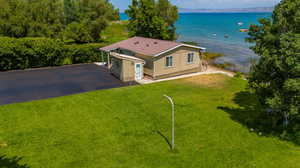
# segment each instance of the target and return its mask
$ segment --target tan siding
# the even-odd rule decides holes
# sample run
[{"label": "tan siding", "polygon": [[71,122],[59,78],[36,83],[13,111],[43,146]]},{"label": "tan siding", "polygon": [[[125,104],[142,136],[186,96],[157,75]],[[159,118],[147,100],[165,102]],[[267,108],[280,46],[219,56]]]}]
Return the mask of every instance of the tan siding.
[{"label": "tan siding", "polygon": [[146,62],[145,63],[144,67],[149,69],[153,69],[153,58],[154,57],[145,55],[139,54],[135,54],[134,56],[138,58],[142,59]]},{"label": "tan siding", "polygon": [[[201,61],[199,55],[201,54],[198,49],[187,47],[181,47],[174,50],[164,54],[158,57],[149,56],[140,54],[133,55],[138,58],[142,59],[147,63],[143,68],[144,73],[158,79],[158,78],[162,78],[184,74],[201,71]],[[135,61],[129,60],[120,60],[121,64],[120,68],[112,67],[112,72],[123,81],[135,81]],[[166,67],[166,56],[173,56],[173,67]],[[193,63],[187,63],[188,53],[192,53],[190,52],[194,53],[194,59]]]},{"label": "tan siding", "polygon": [[154,57],[145,55],[139,54],[135,54],[135,57],[142,59],[145,61],[144,69],[144,73],[148,75],[153,76],[153,71],[154,73],[153,66],[154,68],[153,63],[153,58]]},{"label": "tan siding", "polygon": [[166,74],[158,76],[155,76],[154,79],[162,79],[170,77],[172,77],[180,75],[188,74],[192,73],[199,72],[199,68],[193,68],[195,69],[191,69],[183,71],[179,71],[174,73]]},{"label": "tan siding", "polygon": [[144,72],[143,70],[144,74],[151,76],[153,76],[153,69],[149,69],[144,67]]},{"label": "tan siding", "polygon": [[[135,81],[135,64],[137,63],[142,64],[141,69],[143,73],[143,64],[144,62],[143,60],[139,60],[127,58],[117,54],[111,54],[111,56],[112,64],[110,69],[111,73],[112,73],[121,80],[125,82],[134,81]],[[143,76],[143,74],[142,73],[142,78]]]},{"label": "tan siding", "polygon": [[[201,63],[200,56],[199,58],[200,53],[198,49],[191,48],[187,47],[181,47],[174,50],[164,54],[160,56],[154,60],[154,71],[153,76],[156,77],[171,74],[177,74],[180,72],[182,72],[191,70],[195,71],[198,67],[198,71],[202,70],[201,69],[200,67]],[[171,67],[166,67],[166,56],[173,56],[173,66]],[[189,64],[187,61],[188,53],[194,53],[194,62]]]},{"label": "tan siding", "polygon": [[122,71],[123,71],[121,80],[122,79],[124,81],[134,81],[135,79],[135,63],[131,61],[125,60],[123,60],[122,69],[123,67]]}]

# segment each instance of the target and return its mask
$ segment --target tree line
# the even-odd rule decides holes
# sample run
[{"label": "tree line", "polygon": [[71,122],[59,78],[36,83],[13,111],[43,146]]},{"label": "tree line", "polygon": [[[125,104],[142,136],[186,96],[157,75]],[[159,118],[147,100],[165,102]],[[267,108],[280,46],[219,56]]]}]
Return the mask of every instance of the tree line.
[{"label": "tree line", "polygon": [[78,43],[97,42],[100,38],[100,33],[107,25],[111,21],[119,19],[119,11],[107,0],[0,0],[0,35],[4,36],[20,38],[23,37],[40,37],[59,38],[65,41],[72,41]]},{"label": "tree line", "polygon": [[[119,20],[119,11],[107,0],[0,0],[0,71],[4,71],[16,69],[23,69],[50,66],[58,66],[67,64],[84,63],[104,60],[100,51],[94,50],[108,43],[101,36],[103,30],[108,26],[111,21]],[[175,40],[176,36],[174,23],[178,18],[177,7],[173,6],[168,0],[133,0],[129,10],[125,11],[131,19],[128,24],[128,28],[130,36],[140,36],[154,38]],[[91,43],[84,45],[67,45],[72,43],[80,44],[87,43]],[[94,42],[102,42],[97,44],[91,44]]]},{"label": "tree line", "polygon": [[[107,0],[0,0],[0,36],[4,36],[20,38],[25,37],[38,37],[59,38],[65,41],[80,43],[96,42],[99,41],[101,31],[107,26],[110,21],[119,20],[119,11]],[[174,40],[177,38],[175,24],[179,16],[177,7],[171,4],[169,0],[132,0],[132,3],[126,13],[129,17],[128,29],[130,33],[130,36],[139,36],[169,40]]]},{"label": "tree line", "polygon": [[260,114],[268,114],[264,121],[267,124],[269,120],[273,130],[280,129],[285,134],[292,138],[294,137],[298,137],[300,143],[300,61],[300,0],[283,0],[276,6],[271,18],[259,20],[260,25],[251,25],[247,41],[255,44],[252,48],[254,52],[258,54],[260,58],[257,64],[253,65],[249,77],[249,86],[254,90],[265,110]]}]

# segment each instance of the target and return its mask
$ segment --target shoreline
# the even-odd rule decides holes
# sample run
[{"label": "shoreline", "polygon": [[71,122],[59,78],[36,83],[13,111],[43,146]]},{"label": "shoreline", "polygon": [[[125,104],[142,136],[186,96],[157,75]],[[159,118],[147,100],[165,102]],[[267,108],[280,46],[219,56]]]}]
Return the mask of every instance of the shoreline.
[{"label": "shoreline", "polygon": [[219,65],[223,68],[229,70],[239,72],[241,72],[245,74],[249,73],[251,65],[259,58],[248,46],[240,45],[236,44],[232,44],[224,42],[218,42],[214,43],[209,39],[206,40],[201,38],[201,40],[196,40],[187,38],[183,38],[178,40],[179,41],[190,41],[196,43],[200,46],[207,48],[206,53],[220,54],[221,55],[213,58],[214,59],[209,59],[210,63],[215,65]]},{"label": "shoreline", "polygon": [[221,53],[210,52],[206,52],[204,53],[204,57],[203,59],[207,62],[208,66],[212,69],[226,72],[234,74],[238,73],[242,73],[243,75],[247,75],[249,72],[246,73],[246,72],[239,71],[238,69],[230,69],[233,68],[235,66],[237,66],[229,62],[225,62],[220,64],[216,62],[217,59],[225,56],[225,55]]}]

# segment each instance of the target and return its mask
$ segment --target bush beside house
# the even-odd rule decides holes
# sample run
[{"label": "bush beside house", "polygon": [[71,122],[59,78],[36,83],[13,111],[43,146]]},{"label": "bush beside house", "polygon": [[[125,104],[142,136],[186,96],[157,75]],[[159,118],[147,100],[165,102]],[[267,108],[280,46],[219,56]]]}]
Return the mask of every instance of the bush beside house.
[{"label": "bush beside house", "polygon": [[42,67],[51,66],[58,66],[67,64],[86,63],[92,62],[103,61],[104,57],[101,57],[101,52],[97,51],[96,49],[101,47],[105,44],[97,44],[71,45],[67,45],[59,39],[41,38],[19,38],[21,39],[6,37],[0,37],[0,71],[5,71],[9,70],[22,69]]}]

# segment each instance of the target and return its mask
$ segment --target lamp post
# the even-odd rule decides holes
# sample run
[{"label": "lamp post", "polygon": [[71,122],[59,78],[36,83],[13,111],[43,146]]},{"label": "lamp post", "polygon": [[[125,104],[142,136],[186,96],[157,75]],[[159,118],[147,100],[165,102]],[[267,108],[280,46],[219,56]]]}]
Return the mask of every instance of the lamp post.
[{"label": "lamp post", "polygon": [[175,136],[175,116],[174,107],[174,103],[171,97],[170,97],[166,95],[163,96],[166,97],[169,101],[171,103],[172,109],[172,142],[171,147],[173,151],[175,147],[175,138],[174,140]]}]

